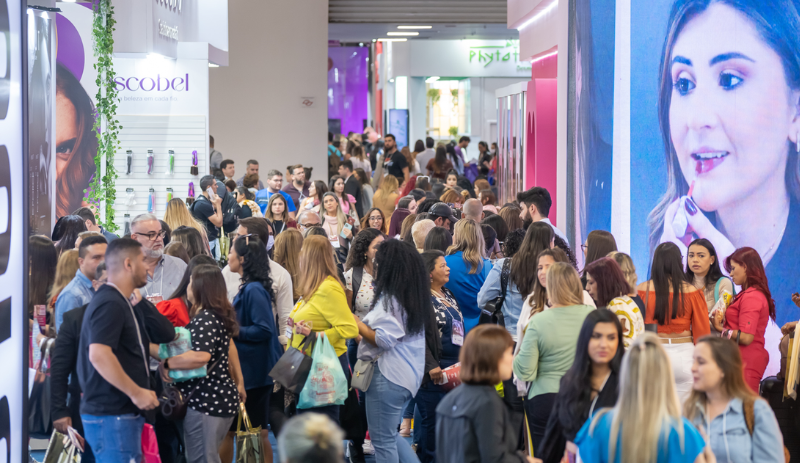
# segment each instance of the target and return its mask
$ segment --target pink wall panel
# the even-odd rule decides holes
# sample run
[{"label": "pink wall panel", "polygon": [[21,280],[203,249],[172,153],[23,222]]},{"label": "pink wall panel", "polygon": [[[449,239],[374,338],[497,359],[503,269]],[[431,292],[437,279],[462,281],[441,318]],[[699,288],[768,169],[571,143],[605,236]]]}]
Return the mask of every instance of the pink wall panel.
[{"label": "pink wall panel", "polygon": [[527,100],[526,105],[526,179],[525,190],[535,186],[545,187],[550,193],[553,203],[550,212],[549,217],[553,224],[559,226],[556,222],[558,205],[556,192],[557,188],[557,79],[536,79],[529,82],[526,95]]}]

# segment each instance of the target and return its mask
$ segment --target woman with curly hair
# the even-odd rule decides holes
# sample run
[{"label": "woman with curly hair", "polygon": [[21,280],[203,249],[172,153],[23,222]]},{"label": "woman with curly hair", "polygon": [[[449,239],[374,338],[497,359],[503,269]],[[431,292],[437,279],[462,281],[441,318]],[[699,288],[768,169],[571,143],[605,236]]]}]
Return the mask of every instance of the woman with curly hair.
[{"label": "woman with curly hair", "polygon": [[239,354],[246,395],[245,407],[253,427],[261,427],[261,440],[265,454],[271,454],[272,450],[269,440],[268,419],[269,402],[273,387],[273,380],[268,374],[283,353],[279,340],[279,334],[272,308],[275,298],[266,247],[256,236],[246,235],[237,238],[231,247],[228,259],[230,270],[240,275],[242,284],[238,293],[233,302],[240,333],[233,339]]}]

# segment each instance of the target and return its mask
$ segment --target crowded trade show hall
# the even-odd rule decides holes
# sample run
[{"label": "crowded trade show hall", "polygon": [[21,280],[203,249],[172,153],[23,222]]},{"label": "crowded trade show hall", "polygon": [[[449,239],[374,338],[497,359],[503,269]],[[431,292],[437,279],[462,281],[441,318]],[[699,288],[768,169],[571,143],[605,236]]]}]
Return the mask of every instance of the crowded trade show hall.
[{"label": "crowded trade show hall", "polygon": [[800,460],[800,142],[800,0],[0,0],[0,148],[0,463],[786,463]]}]

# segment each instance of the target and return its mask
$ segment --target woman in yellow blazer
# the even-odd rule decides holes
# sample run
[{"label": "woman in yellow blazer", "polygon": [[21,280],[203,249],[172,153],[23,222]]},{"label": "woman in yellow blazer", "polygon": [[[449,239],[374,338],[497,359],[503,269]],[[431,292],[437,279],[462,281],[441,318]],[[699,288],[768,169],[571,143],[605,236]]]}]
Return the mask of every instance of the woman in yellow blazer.
[{"label": "woman in yellow blazer", "polygon": [[[290,315],[290,324],[294,327],[291,346],[299,348],[306,336],[312,333],[323,332],[334,348],[342,366],[343,371],[349,382],[350,374],[348,365],[346,339],[358,337],[358,329],[347,302],[343,285],[339,279],[330,242],[324,236],[310,236],[304,240],[299,259],[300,286],[299,290],[301,297]],[[325,414],[338,424],[339,420],[339,405],[332,405],[301,410],[297,413],[310,412]]]}]

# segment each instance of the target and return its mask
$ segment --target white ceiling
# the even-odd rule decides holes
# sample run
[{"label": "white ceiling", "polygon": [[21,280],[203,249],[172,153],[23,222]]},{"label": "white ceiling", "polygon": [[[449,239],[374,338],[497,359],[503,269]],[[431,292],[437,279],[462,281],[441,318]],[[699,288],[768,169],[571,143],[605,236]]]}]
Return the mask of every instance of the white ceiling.
[{"label": "white ceiling", "polygon": [[505,24],[507,20],[507,0],[329,0],[329,22],[334,23],[342,22],[349,23],[389,23],[395,21],[402,21],[409,24],[446,23],[468,24],[481,23]]},{"label": "white ceiling", "polygon": [[[419,32],[419,36],[413,37],[407,37],[409,41],[414,40],[450,40],[469,39],[492,40],[510,39],[515,40],[519,38],[519,32],[514,29],[507,29],[505,23],[501,24],[426,24],[433,26],[432,29],[414,31]],[[341,42],[370,42],[374,39],[389,37],[385,34],[390,31],[402,31],[396,28],[400,23],[383,24],[369,23],[330,23],[328,31],[329,40],[337,40]]]}]

